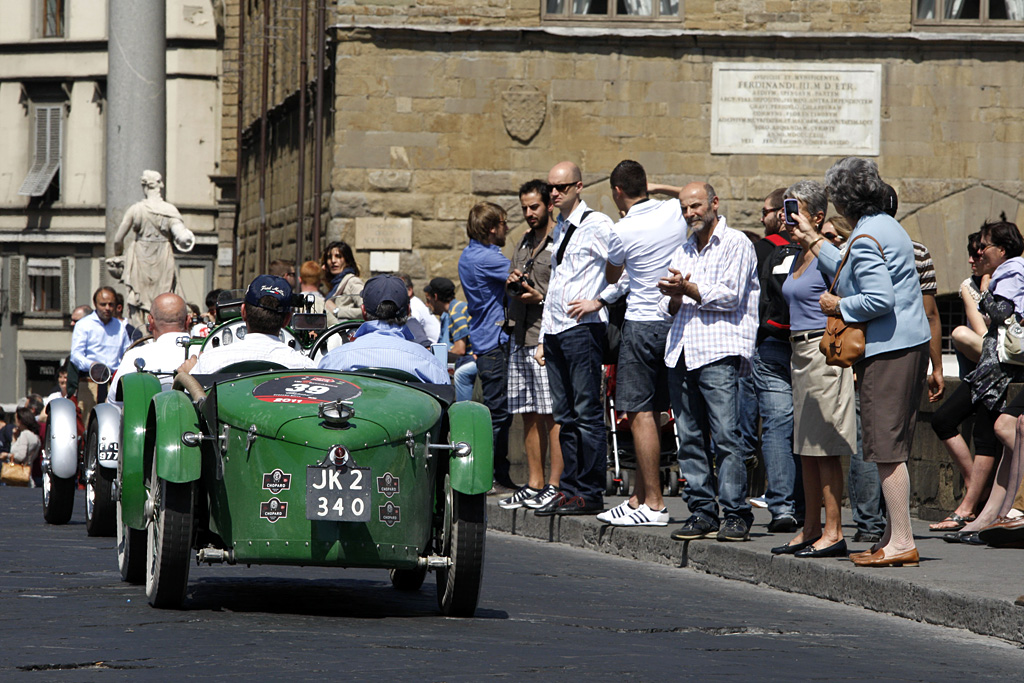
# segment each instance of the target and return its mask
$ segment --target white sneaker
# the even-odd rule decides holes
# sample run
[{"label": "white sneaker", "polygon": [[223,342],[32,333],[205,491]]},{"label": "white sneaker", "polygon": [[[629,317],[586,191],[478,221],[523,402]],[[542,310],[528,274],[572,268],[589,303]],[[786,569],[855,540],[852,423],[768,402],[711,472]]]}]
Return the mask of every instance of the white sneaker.
[{"label": "white sneaker", "polygon": [[768,508],[765,495],[759,497],[750,499],[750,502],[753,507],[764,509]]},{"label": "white sneaker", "polygon": [[630,512],[626,515],[610,521],[613,526],[667,526],[669,519],[669,514],[666,507],[659,511],[653,510],[645,504],[641,504],[637,509]]},{"label": "white sneaker", "polygon": [[618,505],[608,510],[597,515],[597,520],[606,523],[614,523],[614,520],[621,518],[636,510],[635,508],[630,507],[628,503],[629,498]]},{"label": "white sneaker", "polygon": [[506,498],[499,500],[498,506],[504,509],[517,509],[523,506],[524,502],[538,495],[540,491],[531,488],[527,486],[523,486]]},{"label": "white sneaker", "polygon": [[550,484],[544,486],[536,495],[523,501],[524,506],[531,509],[538,509],[546,505],[558,494],[558,489],[554,486]]}]

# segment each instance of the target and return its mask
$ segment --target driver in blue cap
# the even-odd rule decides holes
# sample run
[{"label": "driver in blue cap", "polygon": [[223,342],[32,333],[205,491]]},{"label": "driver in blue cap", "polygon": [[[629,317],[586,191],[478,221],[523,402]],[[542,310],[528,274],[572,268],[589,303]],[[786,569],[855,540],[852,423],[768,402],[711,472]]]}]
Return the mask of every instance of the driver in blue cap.
[{"label": "driver in blue cap", "polygon": [[362,312],[366,321],[356,331],[353,340],[331,351],[321,359],[319,367],[323,369],[346,371],[377,367],[384,367],[407,371],[426,383],[450,384],[446,365],[425,348],[413,341],[414,337],[405,325],[409,315],[409,295],[407,286],[402,279],[393,275],[384,274],[375,276],[367,281],[362,292]]},{"label": "driver in blue cap", "polygon": [[270,275],[258,275],[249,286],[241,310],[241,317],[246,323],[247,335],[231,344],[207,350],[201,353],[197,363],[194,355],[179,369],[195,375],[212,374],[232,364],[245,361],[264,361],[278,364],[291,369],[307,369],[316,367],[316,363],[302,353],[291,348],[280,339],[280,330],[290,321],[292,288],[284,278]]}]

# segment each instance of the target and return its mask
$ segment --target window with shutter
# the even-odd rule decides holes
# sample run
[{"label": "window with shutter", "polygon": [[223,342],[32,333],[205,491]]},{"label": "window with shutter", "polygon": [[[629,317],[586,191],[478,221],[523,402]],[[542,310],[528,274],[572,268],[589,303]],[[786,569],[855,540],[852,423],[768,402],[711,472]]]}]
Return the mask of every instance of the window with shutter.
[{"label": "window with shutter", "polygon": [[9,256],[9,304],[11,313],[22,314],[26,312],[28,295],[28,291],[26,271],[26,260],[24,256],[16,255]]},{"label": "window with shutter", "polygon": [[33,162],[18,194],[36,197],[45,195],[52,185],[57,188],[54,198],[59,198],[59,180],[58,173],[61,161],[63,108],[60,103],[50,105],[35,105],[35,129]]},{"label": "window with shutter", "polygon": [[59,38],[64,37],[65,33],[65,4],[64,0],[40,0],[40,8],[42,12],[42,38]]},{"label": "window with shutter", "polygon": [[27,258],[28,287],[30,291],[30,306],[26,313],[50,313],[62,311],[62,259],[56,258]]}]

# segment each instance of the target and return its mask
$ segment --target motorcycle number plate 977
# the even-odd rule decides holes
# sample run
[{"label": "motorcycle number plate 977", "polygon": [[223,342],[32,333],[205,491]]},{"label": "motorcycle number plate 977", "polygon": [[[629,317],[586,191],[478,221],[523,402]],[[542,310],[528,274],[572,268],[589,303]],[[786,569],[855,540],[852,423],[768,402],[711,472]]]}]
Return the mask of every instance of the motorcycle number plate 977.
[{"label": "motorcycle number plate 977", "polygon": [[354,522],[370,522],[372,476],[370,468],[351,468],[340,470],[333,466],[324,467],[314,466],[307,466],[306,475],[306,516],[307,520]]}]

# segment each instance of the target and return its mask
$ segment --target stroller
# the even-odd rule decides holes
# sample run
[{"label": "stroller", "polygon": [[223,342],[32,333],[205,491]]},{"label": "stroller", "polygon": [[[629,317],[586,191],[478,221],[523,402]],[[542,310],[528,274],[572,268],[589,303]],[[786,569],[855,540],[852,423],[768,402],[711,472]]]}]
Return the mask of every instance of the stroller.
[{"label": "stroller", "polygon": [[[604,365],[604,395],[608,450],[605,494],[629,496],[636,476],[636,459],[629,419],[626,414],[615,410],[616,365]],[[661,438],[660,477],[664,495],[676,496],[685,482],[679,475],[677,462],[678,444],[674,416],[670,410],[661,412],[658,417]]]}]

